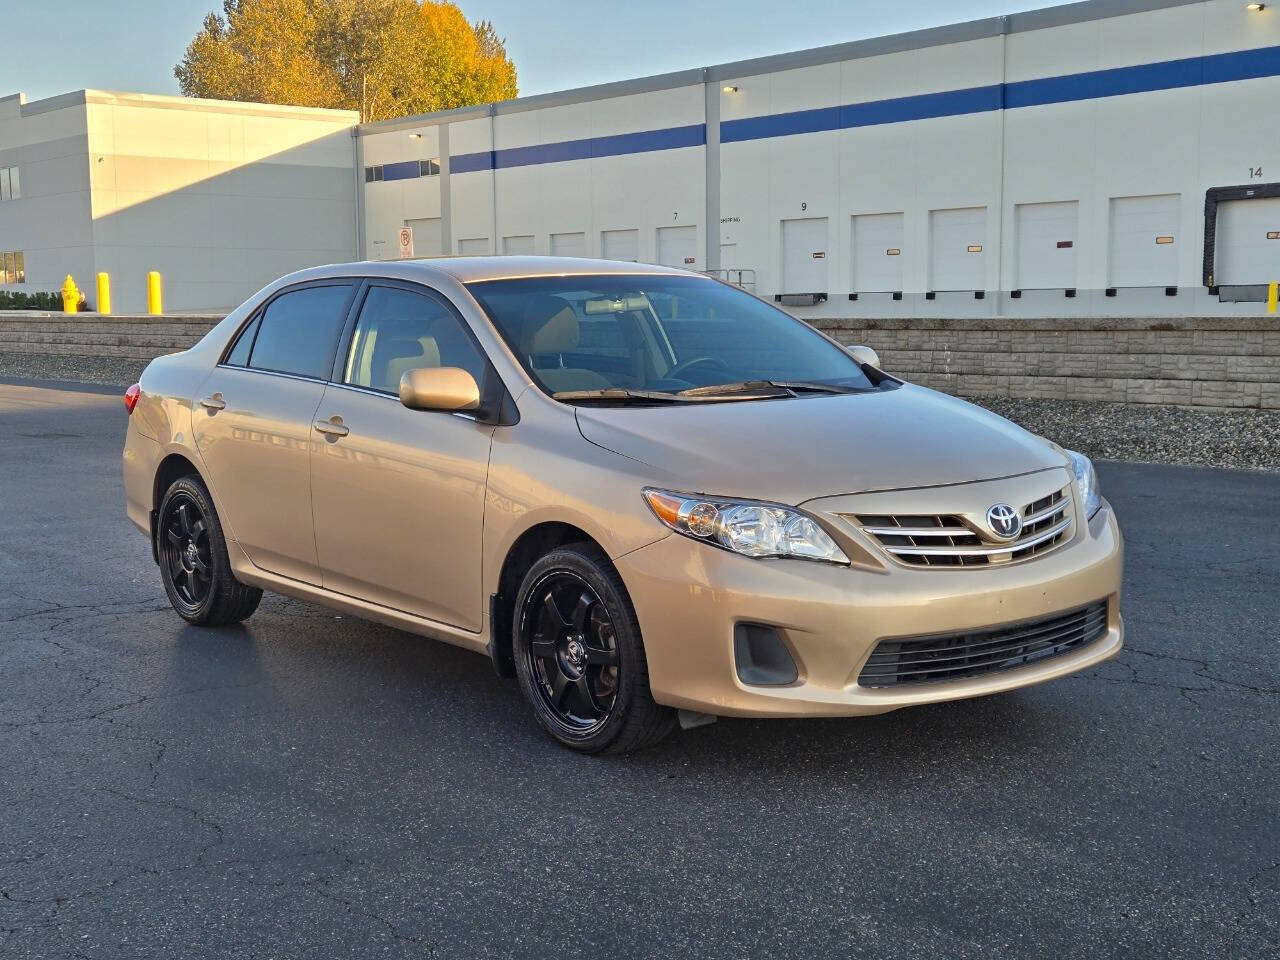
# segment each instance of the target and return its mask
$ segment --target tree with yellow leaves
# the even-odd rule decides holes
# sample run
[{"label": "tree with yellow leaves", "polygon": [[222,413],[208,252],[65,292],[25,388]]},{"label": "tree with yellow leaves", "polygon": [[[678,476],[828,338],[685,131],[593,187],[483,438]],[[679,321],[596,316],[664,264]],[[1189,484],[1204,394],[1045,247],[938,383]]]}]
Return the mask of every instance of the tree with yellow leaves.
[{"label": "tree with yellow leaves", "polygon": [[470,24],[455,3],[429,0],[224,0],[222,14],[210,13],[175,70],[182,92],[188,96],[358,110],[369,121],[507,99],[517,96],[516,69],[505,51],[505,44],[488,20]]}]

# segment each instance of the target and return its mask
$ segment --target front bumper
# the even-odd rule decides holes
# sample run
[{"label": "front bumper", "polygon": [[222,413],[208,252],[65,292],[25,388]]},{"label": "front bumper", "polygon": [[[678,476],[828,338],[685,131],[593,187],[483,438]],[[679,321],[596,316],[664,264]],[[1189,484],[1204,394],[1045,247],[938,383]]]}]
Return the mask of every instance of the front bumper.
[{"label": "front bumper", "polygon": [[[717,715],[767,717],[840,716],[875,714],[913,705],[979,696],[1022,687],[1073,673],[1115,656],[1122,647],[1123,624],[1119,609],[1123,561],[1122,537],[1109,504],[1086,522],[1082,515],[1072,539],[1053,551],[1017,564],[974,568],[911,569],[895,564],[844,567],[797,560],[756,561],[674,534],[615,561],[634,604],[644,638],[652,694],[660,704]],[[1046,617],[1099,601],[1107,602],[1107,632],[1090,644],[1049,659],[976,677],[882,688],[860,687],[857,676],[880,639],[981,629]],[[733,631],[738,622],[767,625],[777,629],[798,667],[799,679],[787,686],[754,686],[741,682],[735,663]]]}]

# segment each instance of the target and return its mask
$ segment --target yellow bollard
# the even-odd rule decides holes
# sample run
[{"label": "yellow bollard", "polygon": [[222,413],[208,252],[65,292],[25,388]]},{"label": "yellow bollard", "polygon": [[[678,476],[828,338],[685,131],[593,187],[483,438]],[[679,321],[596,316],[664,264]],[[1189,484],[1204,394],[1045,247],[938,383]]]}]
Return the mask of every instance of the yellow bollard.
[{"label": "yellow bollard", "polygon": [[110,288],[109,275],[105,272],[99,272],[97,275],[97,311],[101,314],[111,314],[111,307]]},{"label": "yellow bollard", "polygon": [[81,294],[71,275],[67,274],[61,291],[64,313],[77,313]]},{"label": "yellow bollard", "polygon": [[1280,284],[1274,282],[1269,284],[1268,293],[1268,314],[1276,314],[1280,303]]},{"label": "yellow bollard", "polygon": [[147,297],[148,313],[154,315],[161,314],[163,310],[162,303],[162,287],[161,276],[158,271],[150,271],[147,276]]}]

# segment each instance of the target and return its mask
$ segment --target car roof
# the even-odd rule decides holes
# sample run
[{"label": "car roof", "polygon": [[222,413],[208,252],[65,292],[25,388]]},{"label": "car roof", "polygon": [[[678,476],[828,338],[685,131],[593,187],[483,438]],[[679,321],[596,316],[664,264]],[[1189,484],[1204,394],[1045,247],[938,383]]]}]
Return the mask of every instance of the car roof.
[{"label": "car roof", "polygon": [[425,280],[445,275],[463,283],[491,280],[539,277],[613,275],[621,274],[701,276],[682,269],[639,263],[580,258],[527,256],[466,256],[380,261],[360,261],[312,268],[290,275],[289,280],[317,279],[329,277],[376,276],[415,280]]}]

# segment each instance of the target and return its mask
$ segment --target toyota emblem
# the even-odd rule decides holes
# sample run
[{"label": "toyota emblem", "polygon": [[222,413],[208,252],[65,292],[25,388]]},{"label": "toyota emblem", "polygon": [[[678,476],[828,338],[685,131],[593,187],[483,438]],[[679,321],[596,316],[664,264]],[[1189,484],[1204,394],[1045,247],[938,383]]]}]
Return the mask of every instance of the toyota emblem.
[{"label": "toyota emblem", "polygon": [[1015,539],[1020,533],[1022,529],[1022,520],[1020,514],[1008,504],[999,503],[989,508],[986,515],[987,524],[992,533],[998,540],[1007,541]]}]

